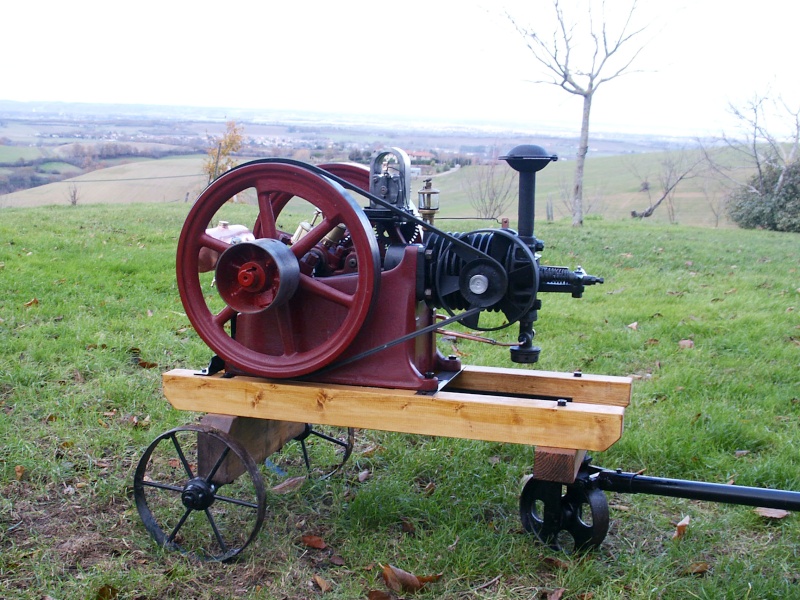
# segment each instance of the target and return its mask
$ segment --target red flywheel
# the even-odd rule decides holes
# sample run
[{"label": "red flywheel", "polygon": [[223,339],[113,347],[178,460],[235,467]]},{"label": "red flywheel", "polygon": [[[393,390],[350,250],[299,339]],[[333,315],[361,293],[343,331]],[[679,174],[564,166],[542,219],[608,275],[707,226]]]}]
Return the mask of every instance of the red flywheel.
[{"label": "red flywheel", "polygon": [[[340,185],[296,163],[267,159],[246,163],[225,173],[202,192],[186,219],[179,239],[176,264],[179,293],[188,318],[205,343],[228,364],[246,373],[263,377],[288,378],[311,373],[333,362],[350,345],[368,316],[379,283],[380,259],[375,234],[362,209]],[[258,201],[258,215],[254,227],[255,241],[230,244],[206,233],[220,210],[232,197],[254,188]],[[351,247],[349,272],[322,276],[298,266],[332,231],[343,225]],[[291,244],[278,224],[279,215],[293,197],[303,199],[321,213],[321,217],[302,238]],[[210,309],[199,272],[201,252],[206,255],[210,252],[218,256],[215,275],[218,292],[226,305],[219,311]]]}]

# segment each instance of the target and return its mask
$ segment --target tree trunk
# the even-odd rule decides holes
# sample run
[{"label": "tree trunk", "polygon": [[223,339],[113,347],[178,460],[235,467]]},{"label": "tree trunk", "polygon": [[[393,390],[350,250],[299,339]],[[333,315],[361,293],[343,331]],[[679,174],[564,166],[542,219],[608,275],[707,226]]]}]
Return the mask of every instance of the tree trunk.
[{"label": "tree trunk", "polygon": [[579,146],[577,154],[574,178],[572,213],[572,226],[582,226],[583,222],[583,184],[585,160],[588,152],[590,114],[593,90],[588,90],[583,96],[584,101]]}]

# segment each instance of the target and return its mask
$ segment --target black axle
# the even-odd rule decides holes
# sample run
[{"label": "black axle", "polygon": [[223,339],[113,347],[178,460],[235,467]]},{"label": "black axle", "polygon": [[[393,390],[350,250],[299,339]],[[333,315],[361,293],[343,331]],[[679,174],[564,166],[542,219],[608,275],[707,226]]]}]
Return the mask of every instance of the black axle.
[{"label": "black axle", "polygon": [[589,478],[600,490],[624,493],[637,493],[741,505],[796,511],[800,511],[800,492],[683,480],[644,476],[636,473],[629,473],[593,467],[589,467]]}]

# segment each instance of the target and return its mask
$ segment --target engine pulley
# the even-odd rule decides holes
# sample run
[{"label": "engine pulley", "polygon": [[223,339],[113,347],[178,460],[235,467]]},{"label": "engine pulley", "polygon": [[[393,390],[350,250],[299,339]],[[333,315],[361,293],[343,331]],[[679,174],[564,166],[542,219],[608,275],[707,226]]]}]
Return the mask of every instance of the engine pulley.
[{"label": "engine pulley", "polygon": [[450,240],[440,235],[432,234],[426,240],[426,300],[431,307],[444,310],[453,315],[457,311],[479,307],[487,311],[504,312],[507,322],[499,326],[488,327],[480,325],[480,312],[465,320],[464,324],[474,329],[486,331],[500,329],[515,323],[534,308],[539,281],[537,260],[531,248],[511,230],[478,230],[473,232],[450,234],[485,254],[487,258],[464,259],[463,253],[458,253]]}]

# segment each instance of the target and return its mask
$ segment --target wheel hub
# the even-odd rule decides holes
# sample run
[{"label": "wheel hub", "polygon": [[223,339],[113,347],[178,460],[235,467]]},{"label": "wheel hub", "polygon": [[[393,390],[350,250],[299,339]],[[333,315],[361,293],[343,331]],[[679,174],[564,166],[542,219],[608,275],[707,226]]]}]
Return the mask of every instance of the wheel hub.
[{"label": "wheel hub", "polygon": [[188,509],[200,511],[205,510],[213,504],[215,499],[215,486],[201,478],[193,478],[185,485],[181,495],[181,500],[184,506]]}]

